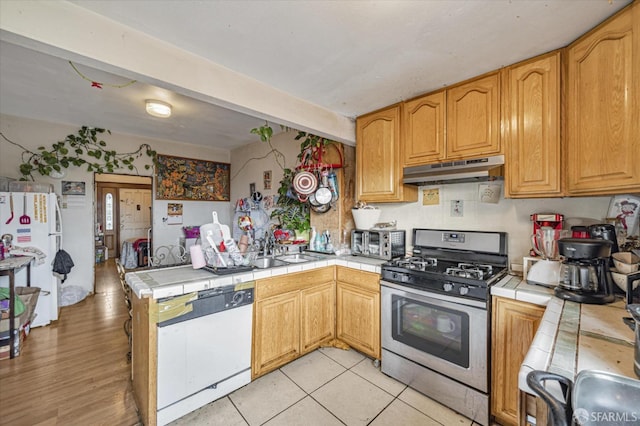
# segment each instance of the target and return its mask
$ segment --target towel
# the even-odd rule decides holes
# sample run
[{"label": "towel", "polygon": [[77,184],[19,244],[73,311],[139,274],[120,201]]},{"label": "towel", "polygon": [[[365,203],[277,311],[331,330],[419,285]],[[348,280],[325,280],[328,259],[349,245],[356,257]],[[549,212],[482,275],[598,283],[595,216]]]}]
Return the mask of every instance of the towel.
[{"label": "towel", "polygon": [[15,256],[31,256],[35,258],[37,264],[39,265],[44,263],[46,256],[41,250],[35,247],[25,247],[13,246],[13,248],[9,250],[10,255]]}]

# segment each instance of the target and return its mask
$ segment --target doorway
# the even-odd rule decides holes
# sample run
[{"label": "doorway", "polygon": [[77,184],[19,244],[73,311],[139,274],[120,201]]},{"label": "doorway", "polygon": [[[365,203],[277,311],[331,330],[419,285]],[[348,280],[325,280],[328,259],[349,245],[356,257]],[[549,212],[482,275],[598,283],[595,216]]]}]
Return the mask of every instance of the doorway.
[{"label": "doorway", "polygon": [[[123,244],[140,239],[150,238],[152,225],[152,178],[126,175],[104,174],[96,174],[96,210],[95,222],[96,259],[98,263],[102,260],[100,256],[117,258],[121,257]],[[100,253],[101,248],[105,253]]]}]

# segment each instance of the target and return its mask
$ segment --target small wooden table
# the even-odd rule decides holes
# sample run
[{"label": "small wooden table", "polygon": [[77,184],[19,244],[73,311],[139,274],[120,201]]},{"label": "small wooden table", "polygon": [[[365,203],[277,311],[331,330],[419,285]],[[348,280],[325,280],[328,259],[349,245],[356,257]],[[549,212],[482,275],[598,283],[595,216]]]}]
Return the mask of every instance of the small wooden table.
[{"label": "small wooden table", "polygon": [[14,333],[15,327],[15,274],[26,267],[27,269],[27,277],[26,286],[29,287],[31,278],[31,262],[34,258],[30,256],[20,256],[18,257],[11,257],[1,260],[0,261],[0,276],[9,276],[9,287],[10,291],[9,310],[9,348],[10,358],[14,358],[14,346],[16,337]]}]

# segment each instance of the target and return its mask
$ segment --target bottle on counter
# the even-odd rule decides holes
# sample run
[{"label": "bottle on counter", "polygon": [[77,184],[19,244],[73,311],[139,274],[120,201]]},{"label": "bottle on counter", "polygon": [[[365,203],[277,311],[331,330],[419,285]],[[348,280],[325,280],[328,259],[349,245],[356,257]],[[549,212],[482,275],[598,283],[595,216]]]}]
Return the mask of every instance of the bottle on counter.
[{"label": "bottle on counter", "polygon": [[316,246],[317,242],[317,237],[316,230],[314,226],[311,227],[311,228],[309,244],[309,249],[312,250],[317,250]]},{"label": "bottle on counter", "polygon": [[333,245],[331,239],[331,235],[329,230],[325,230],[324,232],[326,236],[326,238],[325,236],[326,241],[325,245],[324,250],[328,252],[332,252],[333,250]]}]

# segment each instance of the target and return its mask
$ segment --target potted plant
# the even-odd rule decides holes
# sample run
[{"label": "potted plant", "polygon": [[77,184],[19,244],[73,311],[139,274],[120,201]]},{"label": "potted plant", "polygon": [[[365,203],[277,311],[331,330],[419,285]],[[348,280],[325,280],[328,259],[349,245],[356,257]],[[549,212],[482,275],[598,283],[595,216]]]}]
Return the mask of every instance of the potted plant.
[{"label": "potted plant", "polygon": [[[137,171],[134,161],[145,153],[155,164],[157,152],[147,144],[141,144],[136,151],[125,153],[120,153],[107,148],[107,143],[99,138],[102,133],[112,134],[109,130],[95,127],[82,126],[75,134],[67,135],[64,140],[54,143],[50,150],[42,146],[35,151],[30,150],[0,134],[9,143],[23,149],[22,162],[19,166],[19,170],[22,176],[21,180],[35,180],[33,174],[37,173],[43,176],[59,177],[71,166],[80,167],[84,166],[88,172],[111,173],[118,169],[123,168],[133,171]],[[145,169],[150,169],[152,165],[146,164]]]},{"label": "potted plant", "polygon": [[277,218],[280,224],[283,229],[294,231],[298,235],[308,233],[311,228],[310,223],[310,218],[309,207],[307,203],[300,202],[297,198],[293,196],[291,191],[294,172],[290,169],[285,169],[278,191],[278,199],[276,203],[276,207],[271,214],[271,218]]}]

